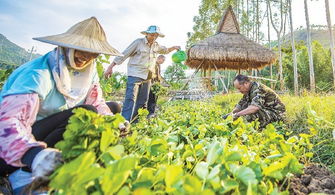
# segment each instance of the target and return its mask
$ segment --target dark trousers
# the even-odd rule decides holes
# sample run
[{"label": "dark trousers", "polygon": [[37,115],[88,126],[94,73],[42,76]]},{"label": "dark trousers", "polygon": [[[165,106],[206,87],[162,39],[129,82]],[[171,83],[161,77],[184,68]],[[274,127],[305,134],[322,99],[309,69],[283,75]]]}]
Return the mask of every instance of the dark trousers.
[{"label": "dark trousers", "polygon": [[[56,113],[34,123],[32,127],[32,133],[37,141],[42,141],[46,143],[48,147],[53,147],[59,141],[63,139],[63,134],[66,128],[69,119],[73,114],[72,110],[79,107],[96,112],[98,111],[94,106],[90,105],[81,105],[76,107]],[[13,172],[19,168],[15,167],[6,164],[4,160],[0,158],[0,176],[4,176]],[[32,160],[36,155],[38,153],[34,153],[28,156],[26,155],[31,149],[23,156]]]},{"label": "dark trousers", "polygon": [[148,112],[149,110],[149,115],[152,114],[156,113],[155,112],[156,107],[157,103],[158,96],[155,94],[154,94],[152,90],[150,90],[149,95],[147,106]]},{"label": "dark trousers", "polygon": [[126,120],[130,121],[134,119],[137,116],[139,107],[140,108],[142,108],[147,106],[148,95],[149,93],[149,89],[151,85],[151,81],[147,81],[143,79],[138,77],[128,76],[126,92],[123,106],[122,111],[122,115]]}]

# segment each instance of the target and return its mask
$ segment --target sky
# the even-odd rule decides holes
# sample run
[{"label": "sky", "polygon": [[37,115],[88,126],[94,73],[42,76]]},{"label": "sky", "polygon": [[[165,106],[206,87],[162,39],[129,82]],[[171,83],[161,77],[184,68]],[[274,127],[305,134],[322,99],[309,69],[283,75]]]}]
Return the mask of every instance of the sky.
[{"label": "sky", "polygon": [[[179,45],[184,50],[187,39],[187,32],[192,32],[193,22],[193,17],[197,15],[201,0],[28,0],[0,0],[0,33],[5,35],[9,40],[26,49],[35,48],[37,53],[43,54],[53,49],[55,46],[33,40],[33,37],[52,35],[63,33],[76,23],[92,16],[98,17],[97,18],[105,30],[109,43],[115,48],[121,52],[134,40],[143,36],[140,32],[146,30],[149,25],[158,25],[166,37],[157,39],[159,44],[169,47]],[[315,1],[309,1],[310,24],[322,25],[326,25],[326,20],[324,4],[324,0]],[[305,20],[303,0],[292,0],[294,27],[305,26]],[[335,21],[335,0],[329,0],[330,5],[332,25]],[[115,71],[126,72],[126,62],[116,68]],[[171,62],[171,52],[163,66],[163,71]],[[274,30],[272,37],[275,38]]]}]

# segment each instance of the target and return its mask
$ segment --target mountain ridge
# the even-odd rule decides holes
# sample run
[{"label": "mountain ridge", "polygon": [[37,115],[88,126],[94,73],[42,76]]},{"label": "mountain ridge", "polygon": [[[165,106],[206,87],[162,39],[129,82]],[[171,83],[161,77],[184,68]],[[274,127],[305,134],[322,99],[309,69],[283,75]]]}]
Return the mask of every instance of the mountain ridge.
[{"label": "mountain ridge", "polygon": [[38,57],[42,55],[38,54],[31,53],[27,51],[23,48],[9,40],[4,35],[0,33],[0,64],[5,65],[12,65],[17,66],[22,64],[30,60]]}]

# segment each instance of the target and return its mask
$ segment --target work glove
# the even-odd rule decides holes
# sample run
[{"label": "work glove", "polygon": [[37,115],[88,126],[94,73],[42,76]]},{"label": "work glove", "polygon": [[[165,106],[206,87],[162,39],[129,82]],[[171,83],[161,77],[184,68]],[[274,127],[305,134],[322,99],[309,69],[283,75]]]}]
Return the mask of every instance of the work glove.
[{"label": "work glove", "polygon": [[46,178],[51,175],[56,168],[62,164],[62,156],[60,151],[56,149],[52,148],[47,148],[45,149],[44,149],[38,153],[37,154],[33,160],[32,165],[32,175],[35,179],[38,178]]}]

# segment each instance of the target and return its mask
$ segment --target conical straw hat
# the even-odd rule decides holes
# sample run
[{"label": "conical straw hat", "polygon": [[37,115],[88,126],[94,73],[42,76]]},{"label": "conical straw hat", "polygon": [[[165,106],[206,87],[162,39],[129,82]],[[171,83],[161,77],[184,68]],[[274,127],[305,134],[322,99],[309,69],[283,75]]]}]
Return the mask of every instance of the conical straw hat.
[{"label": "conical straw hat", "polygon": [[122,54],[111,46],[107,41],[105,33],[102,27],[98,21],[95,17],[90,17],[92,18],[87,19],[72,26],[69,30],[64,33],[56,35],[50,36],[41,37],[33,38],[35,40],[52,44],[57,45],[62,47],[71,48],[92,53],[105,54],[116,56],[122,56]]}]

